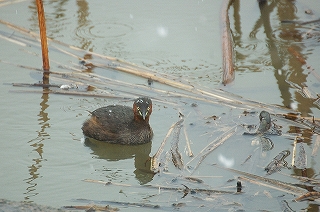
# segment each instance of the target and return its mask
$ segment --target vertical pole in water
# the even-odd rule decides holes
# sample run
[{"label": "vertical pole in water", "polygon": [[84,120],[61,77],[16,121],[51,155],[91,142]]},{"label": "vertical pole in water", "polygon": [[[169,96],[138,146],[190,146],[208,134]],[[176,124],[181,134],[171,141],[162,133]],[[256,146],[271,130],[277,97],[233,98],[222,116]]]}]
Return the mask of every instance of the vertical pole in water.
[{"label": "vertical pole in water", "polygon": [[43,84],[49,84],[49,71],[50,67],[49,65],[48,48],[47,44],[46,27],[44,11],[43,3],[42,0],[36,0],[37,6],[38,15],[40,34],[41,44],[42,50],[43,68],[44,72],[43,73]]}]

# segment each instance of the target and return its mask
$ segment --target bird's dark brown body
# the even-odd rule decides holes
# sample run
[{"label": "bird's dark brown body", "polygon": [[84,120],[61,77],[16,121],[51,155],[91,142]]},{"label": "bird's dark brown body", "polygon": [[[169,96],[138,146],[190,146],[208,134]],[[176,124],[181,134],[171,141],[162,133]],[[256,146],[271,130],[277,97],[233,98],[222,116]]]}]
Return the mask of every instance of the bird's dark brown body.
[{"label": "bird's dark brown body", "polygon": [[148,98],[139,98],[134,101],[133,108],[127,106],[117,105],[110,105],[105,107],[99,108],[92,112],[91,118],[85,121],[82,128],[83,132],[85,136],[110,143],[133,145],[142,144],[147,143],[151,141],[153,136],[153,132],[149,124],[149,118],[152,111],[152,101]]}]

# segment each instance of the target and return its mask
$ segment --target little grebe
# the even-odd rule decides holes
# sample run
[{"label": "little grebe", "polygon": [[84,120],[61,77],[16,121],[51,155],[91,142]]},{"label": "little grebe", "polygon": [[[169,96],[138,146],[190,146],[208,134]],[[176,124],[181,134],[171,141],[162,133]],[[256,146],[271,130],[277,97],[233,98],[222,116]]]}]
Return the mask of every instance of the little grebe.
[{"label": "little grebe", "polygon": [[153,132],[149,124],[149,118],[152,112],[152,102],[150,98],[143,97],[135,100],[133,104],[133,109],[127,106],[117,105],[111,105],[103,107],[97,109],[91,113],[91,118],[85,121],[82,127],[83,133],[87,136],[94,139],[111,143],[134,145],[147,143],[151,141],[153,136]]}]

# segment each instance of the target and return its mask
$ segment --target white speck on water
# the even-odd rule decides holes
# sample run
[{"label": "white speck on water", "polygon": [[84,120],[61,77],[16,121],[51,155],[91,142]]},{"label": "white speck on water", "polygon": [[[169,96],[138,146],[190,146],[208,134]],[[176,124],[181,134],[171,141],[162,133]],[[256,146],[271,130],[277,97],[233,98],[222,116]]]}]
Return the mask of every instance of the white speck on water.
[{"label": "white speck on water", "polygon": [[160,37],[167,37],[168,35],[168,28],[162,26],[158,26],[160,27],[157,27],[157,32]]},{"label": "white speck on water", "polygon": [[111,111],[113,110],[109,110],[109,113],[113,112]]},{"label": "white speck on water", "polygon": [[233,166],[234,164],[234,158],[226,158],[224,155],[220,154],[219,153],[218,159],[225,167],[229,168]]},{"label": "white speck on water", "polygon": [[71,88],[71,86],[67,85],[61,85],[60,88],[64,90],[67,90]]}]

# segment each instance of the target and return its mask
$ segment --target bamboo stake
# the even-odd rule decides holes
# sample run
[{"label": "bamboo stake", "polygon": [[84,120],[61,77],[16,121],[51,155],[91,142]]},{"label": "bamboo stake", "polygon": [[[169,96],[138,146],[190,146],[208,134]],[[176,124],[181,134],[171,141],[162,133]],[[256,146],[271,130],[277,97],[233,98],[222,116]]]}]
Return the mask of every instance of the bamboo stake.
[{"label": "bamboo stake", "polygon": [[47,43],[46,28],[45,18],[43,4],[42,0],[38,0],[36,1],[37,5],[38,17],[39,22],[40,34],[41,43],[42,51],[43,69],[44,70],[43,75],[43,83],[45,84],[49,84],[49,72],[48,72],[50,68],[49,64],[48,49]]}]

